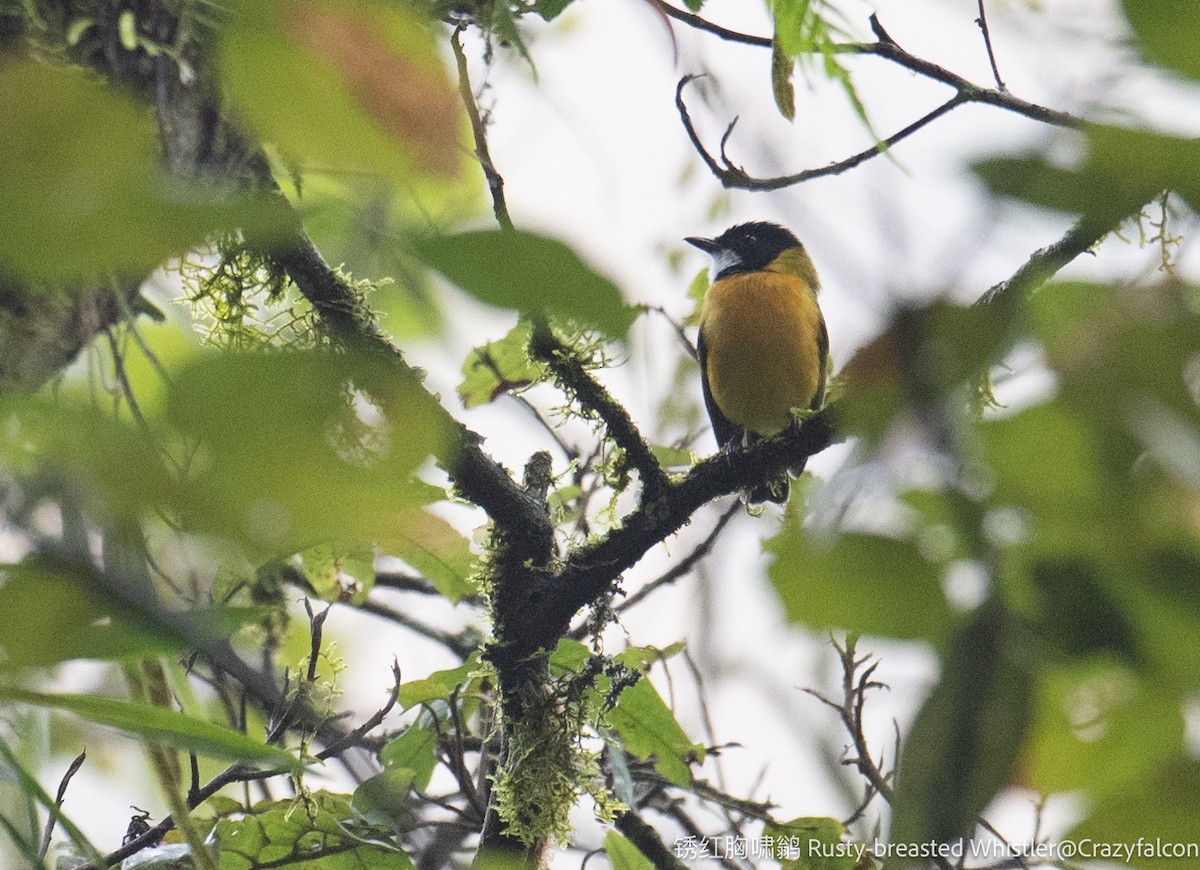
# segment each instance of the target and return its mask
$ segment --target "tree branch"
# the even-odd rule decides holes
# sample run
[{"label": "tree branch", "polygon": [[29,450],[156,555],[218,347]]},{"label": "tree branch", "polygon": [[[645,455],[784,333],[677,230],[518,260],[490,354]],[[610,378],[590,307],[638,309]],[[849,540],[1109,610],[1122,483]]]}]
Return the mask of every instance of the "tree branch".
[{"label": "tree branch", "polygon": [[[982,87],[939,65],[915,56],[904,50],[886,31],[874,14],[869,20],[877,41],[869,43],[841,43],[833,46],[834,53],[875,56],[954,89],[953,97],[900,130],[869,148],[829,165],[771,178],[755,178],[727,158],[725,148],[737,119],[730,123],[721,141],[720,161],[706,149],[696,131],[682,98],[683,89],[696,75],[683,76],[676,88],[676,105],[688,136],[703,162],[724,187],[757,191],[781,189],[819,177],[839,174],[878,155],[952,110],[967,103],[980,103],[1004,109],[1043,123],[1066,127],[1078,127],[1082,121],[1067,113],[1054,110],[1023,100],[1009,93],[999,76],[980,0],[980,26],[983,30],[988,54],[997,82],[997,88]],[[729,31],[695,15],[675,8],[660,0],[654,0],[659,9],[671,17],[730,41],[769,48],[773,45],[770,39]]]},{"label": "tree branch", "polygon": [[979,15],[976,21],[983,38],[989,61],[998,90],[1002,92],[1008,91],[999,71],[991,39],[987,20],[984,0],[978,0],[977,4]]},{"label": "tree branch", "polygon": [[685,870],[686,866],[666,845],[655,829],[636,813],[631,810],[623,813],[616,818],[614,825],[657,870]]},{"label": "tree branch", "polygon": [[[612,609],[619,615],[636,605],[663,586],[668,585],[685,576],[704,558],[710,553],[720,535],[732,518],[743,510],[740,502],[734,500],[721,515],[708,535],[686,556],[657,578],[647,583]],[[589,632],[589,625],[585,623],[570,632],[570,637],[579,641]]]},{"label": "tree branch", "polygon": [[676,105],[686,131],[700,157],[724,187],[754,191],[767,191],[780,189],[820,177],[840,174],[884,153],[893,146],[970,99],[967,95],[961,92],[920,118],[875,145],[837,162],[787,175],[768,178],[753,178],[742,168],[732,163],[725,154],[725,145],[738,119],[731,122],[721,141],[720,162],[706,150],[697,133],[682,97],[683,88],[698,76],[688,74],[680,80],[676,92]]},{"label": "tree branch", "polygon": [[[227,786],[235,783],[256,781],[286,774],[287,770],[255,770],[235,764],[227,768],[194,793],[187,796],[188,808],[192,809]],[[154,846],[171,830],[175,827],[175,821],[170,815],[121,847],[105,856],[103,866],[99,867],[95,864],[85,864],[76,870],[104,870],[145,849]]]},{"label": "tree branch", "polygon": [[990,305],[1014,303],[1036,291],[1060,270],[1077,257],[1089,251],[1121,221],[1103,224],[1084,218],[1076,222],[1061,239],[1037,251],[1009,278],[993,286],[976,301],[975,305]]},{"label": "tree branch", "polygon": [[569,621],[576,611],[604,593],[620,574],[637,563],[646,552],[685,525],[698,508],[717,497],[742,490],[796,464],[833,443],[835,437],[830,420],[833,411],[829,408],[781,436],[761,441],[745,451],[732,454],[720,453],[696,464],[682,480],[668,482],[657,500],[647,501],[625,517],[621,526],[599,539],[572,550],[560,572],[544,578],[536,596],[527,598],[522,615],[522,632],[511,654],[522,658],[540,649],[551,649],[568,630]]},{"label": "tree branch", "polygon": [[496,220],[503,229],[512,230],[514,226],[509,213],[504,192],[504,180],[493,163],[488,145],[485,124],[480,113],[470,82],[466,58],[461,42],[461,35],[467,24],[461,22],[453,31],[451,42],[458,75],[459,93],[470,122],[475,146],[475,155],[485,176],[491,196]]},{"label": "tree branch", "polygon": [[[57,791],[55,801],[55,807],[60,810],[65,798],[67,789],[71,780],[82,766],[86,759],[86,751],[82,751],[71,763],[61,779]],[[48,853],[54,829],[58,818],[54,813],[50,813],[43,835],[38,854],[40,858],[44,859]]]},{"label": "tree branch", "polygon": [[539,317],[534,321],[530,345],[531,355],[546,363],[561,383],[585,410],[595,415],[605,424],[608,435],[624,451],[629,462],[640,474],[642,486],[641,500],[653,500],[667,486],[667,476],[634,422],[624,407],[611,396],[605,388],[588,373],[572,349],[563,345],[553,333],[547,321]]},{"label": "tree branch", "polygon": [[456,486],[465,497],[482,508],[497,525],[512,528],[518,541],[527,541],[529,546],[541,548],[553,537],[553,530],[545,511],[518,486],[505,469],[481,449],[482,437],[466,428],[454,418],[420,386],[418,376],[404,360],[398,349],[384,337],[350,285],[330,267],[301,228],[297,227],[292,244],[268,250],[287,272],[299,291],[311,304],[336,341],[347,349],[382,361],[390,377],[361,385],[400,426],[404,419],[395,419],[395,410],[389,403],[397,382],[415,384],[428,399],[429,410],[438,417],[450,439],[448,445],[432,445],[435,455],[447,470]]}]

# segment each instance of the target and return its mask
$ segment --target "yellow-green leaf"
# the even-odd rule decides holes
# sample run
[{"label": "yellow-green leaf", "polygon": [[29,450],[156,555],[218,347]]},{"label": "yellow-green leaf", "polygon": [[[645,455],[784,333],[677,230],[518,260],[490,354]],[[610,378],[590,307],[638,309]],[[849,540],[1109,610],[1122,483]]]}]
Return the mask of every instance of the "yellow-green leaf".
[{"label": "yellow-green leaf", "polygon": [[74,713],[82,718],[151,740],[210,757],[236,761],[261,763],[298,770],[299,763],[290,753],[223,726],[168,709],[113,698],[89,695],[46,694],[29,691],[10,686],[0,686],[0,699]]},{"label": "yellow-green leaf", "polygon": [[791,122],[795,116],[795,93],[792,79],[794,67],[794,62],[793,58],[783,53],[778,43],[773,41],[772,48],[772,65],[771,69],[772,83],[772,90],[776,105],[782,115]]},{"label": "yellow-green leaf", "polygon": [[597,328],[610,337],[622,337],[636,318],[636,310],[625,304],[617,287],[609,280],[585,264],[574,251],[561,242],[529,232],[496,230],[471,232],[427,239],[418,244],[417,253],[436,269],[464,290],[490,305],[515,309],[532,314],[547,314]]},{"label": "yellow-green leaf", "polygon": [[609,723],[621,737],[626,749],[645,761],[653,758],[657,771],[679,787],[687,787],[691,781],[690,762],[703,760],[704,746],[693,743],[687,736],[671,711],[648,679],[643,678],[635,684],[625,688],[608,718]]}]

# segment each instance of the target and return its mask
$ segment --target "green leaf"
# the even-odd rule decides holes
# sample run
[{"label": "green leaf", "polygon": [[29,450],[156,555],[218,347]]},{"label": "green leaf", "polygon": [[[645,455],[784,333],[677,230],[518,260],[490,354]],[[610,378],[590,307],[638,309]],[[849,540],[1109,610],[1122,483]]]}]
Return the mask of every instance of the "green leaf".
[{"label": "green leaf", "polygon": [[547,372],[544,366],[529,359],[528,348],[531,335],[531,327],[528,321],[521,321],[503,338],[475,349],[467,356],[462,368],[463,380],[457,389],[465,407],[470,408],[494,401],[503,394],[518,392],[547,378]]},{"label": "green leaf", "polygon": [[216,817],[241,814],[244,810],[244,806],[242,802],[234,798],[224,795],[219,794],[211,797],[205,801],[205,805],[212,810],[212,815]]},{"label": "green leaf", "polygon": [[219,54],[223,83],[242,120],[291,159],[304,165],[373,172],[401,184],[418,171],[451,174],[462,164],[458,125],[458,102],[425,21],[401,4],[374,4],[344,0],[240,0],[222,31]]},{"label": "green leaf", "polygon": [[688,469],[697,462],[697,455],[690,449],[671,446],[667,445],[651,444],[650,448],[652,453],[661,466],[667,469]]},{"label": "green leaf", "polygon": [[[867,115],[865,106],[858,94],[849,71],[839,61],[836,37],[840,31],[823,13],[837,13],[834,8],[821,0],[772,0],[770,6],[775,26],[773,42],[772,76],[777,105],[789,120],[794,116],[794,107],[790,114],[783,109],[795,98],[789,81],[785,83],[787,91],[780,100],[783,85],[784,62],[798,57],[802,62],[802,69],[807,69],[803,62],[809,60],[814,54],[819,56],[822,70],[826,79],[839,85],[859,120],[877,142],[881,138],[874,130]],[[786,72],[790,78],[790,67]]]},{"label": "green leaf", "polygon": [[268,843],[262,824],[254,815],[248,815],[243,818],[233,822],[218,826],[218,832],[219,840],[223,851],[234,852],[244,856],[256,856]]},{"label": "green leaf", "polygon": [[551,674],[557,677],[572,673],[579,673],[592,655],[591,651],[585,643],[568,638],[561,638],[557,644],[549,659]]},{"label": "green leaf", "polygon": [[647,857],[642,854],[632,842],[614,830],[610,830],[605,837],[604,846],[613,870],[654,870],[655,865]]},{"label": "green leaf", "polygon": [[501,44],[515,49],[521,57],[528,65],[535,81],[537,81],[537,70],[529,50],[517,24],[517,16],[512,5],[506,2],[490,4],[490,27]]},{"label": "green leaf", "polygon": [[573,0],[537,0],[534,4],[534,10],[546,21],[550,21],[557,17],[570,5]]},{"label": "green leaf", "polygon": [[1094,515],[1109,499],[1105,478],[1102,474],[1097,433],[1061,403],[1035,406],[1010,417],[988,421],[981,428],[985,459],[997,474],[995,497],[998,502],[1018,505],[1031,509],[1037,517],[1056,522],[1055,533],[1060,534],[1071,525],[1073,517]]},{"label": "green leaf", "polygon": [[586,265],[569,247],[558,241],[529,232],[496,230],[473,232],[427,239],[417,244],[417,254],[458,286],[490,305],[517,309],[528,314],[547,314],[597,328],[610,337],[624,336],[636,316],[636,310],[625,304],[617,287],[610,281]]},{"label": "green leaf", "polygon": [[300,555],[305,577],[323,601],[348,601],[357,605],[365,601],[374,585],[375,576],[373,547],[369,544],[361,544],[345,546],[330,543],[319,545],[304,551]]},{"label": "green leaf", "polygon": [[1152,779],[1180,751],[1184,741],[1184,719],[1180,700],[1169,688],[1147,680],[1125,666],[1096,657],[1052,667],[1043,674],[1037,697],[1025,763],[1029,785],[1042,794],[1086,789],[1092,800],[1106,800],[1127,792]]},{"label": "green leaf", "polygon": [[474,662],[469,662],[457,668],[434,672],[425,678],[403,683],[400,688],[398,701],[405,710],[420,704],[438,700],[446,701],[456,689],[461,689],[468,685],[475,667]]},{"label": "green leaf", "polygon": [[771,68],[772,90],[776,105],[782,116],[791,122],[795,117],[795,93],[792,79],[794,67],[794,59],[783,52],[777,42],[772,43],[772,64]]},{"label": "green leaf", "polygon": [[81,658],[128,660],[177,651],[187,646],[188,640],[166,626],[154,626],[126,617],[119,602],[112,601],[103,588],[36,560],[4,568],[5,581],[0,590],[0,611],[11,617],[0,621],[1,668],[6,669],[46,665]]},{"label": "green leaf", "polygon": [[361,783],[354,793],[353,807],[369,821],[376,824],[390,824],[401,830],[409,830],[417,824],[413,806],[414,771],[406,768],[390,767]]},{"label": "green leaf", "polygon": [[442,595],[455,602],[477,591],[473,581],[475,558],[471,552],[469,540],[443,519],[421,508],[411,508],[400,513],[390,531],[380,537],[379,542],[386,552],[401,559],[433,584]]},{"label": "green leaf", "polygon": [[974,169],[994,193],[1013,196],[1053,209],[1080,214],[1099,230],[1107,229],[1124,217],[1137,214],[1141,206],[1164,190],[1177,190],[1195,208],[1200,201],[1200,143],[1193,139],[1167,136],[1147,131],[1095,125],[1084,128],[1087,135],[1087,155],[1080,167],[1068,170],[1037,157],[989,159],[976,164]]},{"label": "green leaf", "polygon": [[413,864],[407,855],[386,844],[376,828],[365,826],[345,796],[322,791],[313,791],[305,794],[303,802],[293,799],[260,801],[242,818],[222,818],[216,824],[216,839],[221,849],[221,868],[247,869],[263,865],[278,866],[301,866],[315,870],[413,870]]},{"label": "green leaf", "polygon": [[[231,354],[204,358],[186,367],[172,382],[167,415],[176,428],[198,440],[202,448],[188,482],[186,510],[192,522],[241,542],[262,555],[277,556],[295,552],[319,541],[381,540],[398,527],[409,509],[425,500],[428,489],[411,476],[430,453],[442,453],[445,443],[444,417],[432,398],[417,383],[404,383],[381,361],[315,352],[287,352],[268,355]],[[369,384],[388,397],[382,421],[359,414],[354,384]],[[403,421],[402,429],[386,421]]]},{"label": "green leaf", "polygon": [[173,614],[170,626],[149,609],[139,610],[116,598],[104,582],[82,566],[36,556],[15,565],[0,566],[5,581],[0,590],[0,611],[14,617],[0,621],[0,670],[52,664],[73,659],[96,659],[126,661],[175,652],[196,644],[199,640],[227,637],[258,616],[257,611],[225,608],[202,608]]},{"label": "green leaf", "polygon": [[[83,856],[101,866],[105,863],[102,856],[76,824],[62,812],[62,801],[52,798],[41,786],[36,777],[26,770],[20,759],[7,742],[0,735],[0,781],[14,782],[29,802],[30,814],[34,812],[35,801],[43,806],[50,817],[66,831],[75,846],[82,852]],[[20,831],[8,821],[7,814],[0,814],[0,821],[16,845],[36,853],[30,857],[41,860],[40,850],[35,851],[34,843],[26,842]],[[31,821],[31,827],[36,828],[36,815]]]},{"label": "green leaf", "polygon": [[691,742],[648,678],[644,678],[622,690],[617,703],[608,716],[608,722],[620,736],[627,751],[644,760],[654,759],[656,770],[674,784],[686,788],[691,782],[690,763],[695,760],[703,760],[704,746]]},{"label": "green leaf", "polygon": [[[1113,866],[1128,865],[1149,870],[1170,870],[1193,865],[1198,857],[1196,844],[1200,842],[1200,765],[1194,757],[1178,756],[1160,766],[1135,788],[1126,789],[1101,803],[1088,818],[1068,833],[1065,839],[1081,843],[1088,840],[1094,849],[1091,855],[1079,854],[1079,858],[1107,858]],[[1106,848],[1109,844],[1136,849],[1131,855],[1114,852],[1094,851]],[[1183,852],[1174,851],[1175,844],[1182,845]]]},{"label": "green leaf", "polygon": [[1079,283],[1056,283],[1030,299],[1030,320],[1034,334],[1044,342],[1048,362],[1062,379],[1066,403],[1088,415],[1090,424],[1102,427],[1107,434],[1122,430],[1145,439],[1144,420],[1130,420],[1130,415],[1144,419],[1151,398],[1192,426],[1200,425],[1193,371],[1195,350],[1200,342],[1200,313],[1191,298],[1195,291],[1186,285],[1172,284],[1145,287],[1132,294],[1111,286]]},{"label": "green leaf", "polygon": [[776,825],[767,824],[764,828],[763,837],[773,848],[775,857],[783,870],[855,870],[862,858],[866,847],[862,843],[842,841],[846,831],[844,825],[834,819],[825,817],[803,817]]},{"label": "green leaf", "polygon": [[652,646],[629,646],[613,656],[613,661],[644,673],[654,664],[665,661],[683,652],[686,644],[682,641],[678,641],[663,648]]},{"label": "green leaf", "polygon": [[981,378],[992,364],[999,362],[1016,337],[1013,311],[1006,305],[972,306],[968,307],[939,302],[919,308],[903,308],[896,312],[887,331],[857,352],[830,387],[845,393],[838,403],[839,425],[878,441],[890,429],[893,420],[917,409],[951,417],[963,415]]},{"label": "green leaf", "polygon": [[115,271],[148,270],[202,241],[210,232],[225,227],[244,226],[267,237],[279,223],[279,211],[267,200],[241,200],[208,187],[191,188],[167,179],[161,167],[157,132],[149,113],[80,70],[42,64],[10,62],[0,66],[0,150],[6,156],[0,168],[0,263],[36,287],[45,282],[64,283]]},{"label": "green leaf", "polygon": [[789,510],[782,532],[766,543],[766,550],[775,556],[768,568],[768,577],[783,603],[788,621],[804,623],[816,629],[841,628],[875,635],[936,641],[943,636],[951,614],[941,586],[944,566],[928,561],[915,542],[859,533],[842,533],[831,545],[815,539],[803,528],[802,510]]},{"label": "green leaf", "polygon": [[693,304],[693,309],[683,320],[683,326],[699,326],[703,308],[703,301],[709,287],[709,272],[707,267],[698,272],[690,283],[688,290],[688,298]]},{"label": "green leaf", "polygon": [[157,742],[166,744],[201,755],[235,761],[259,763],[295,769],[299,767],[297,760],[285,750],[263,743],[226,727],[167,709],[112,698],[88,695],[42,694],[0,684],[0,699],[67,711],[89,720]]},{"label": "green leaf", "polygon": [[36,475],[50,470],[71,477],[85,497],[85,506],[92,515],[110,520],[136,520],[149,508],[171,503],[178,495],[179,487],[168,473],[162,458],[143,435],[100,411],[92,403],[82,404],[63,399],[52,401],[43,396],[10,395],[0,401],[5,427],[0,432],[0,458],[10,473]]},{"label": "green leaf", "polygon": [[404,769],[411,772],[413,787],[423,791],[427,788],[437,763],[437,734],[434,730],[417,725],[413,725],[406,729],[400,736],[386,744],[380,752],[380,758],[386,768]]},{"label": "green leaf", "polygon": [[780,53],[793,58],[814,51],[826,30],[825,23],[817,11],[818,4],[810,0],[775,0],[770,4],[775,26],[774,42]]},{"label": "green leaf", "polygon": [[1123,0],[1124,10],[1144,52],[1153,61],[1179,71],[1194,79],[1200,78],[1200,64],[1191,35],[1200,31],[1200,7],[1189,0]]},{"label": "green leaf", "polygon": [[[1011,780],[1014,765],[1027,731],[1032,699],[1029,639],[1022,623],[993,600],[981,606],[952,637],[944,659],[942,680],[922,708],[910,732],[900,761],[891,839],[893,843],[950,843],[970,833],[977,817],[999,789]],[[902,866],[898,858],[884,867]]]},{"label": "green leaf", "polygon": [[1033,583],[1043,594],[1043,614],[1049,640],[1071,656],[1109,651],[1136,665],[1142,659],[1134,629],[1123,607],[1106,588],[1093,565],[1081,559],[1060,557],[1052,560],[1039,560],[1033,567]]}]

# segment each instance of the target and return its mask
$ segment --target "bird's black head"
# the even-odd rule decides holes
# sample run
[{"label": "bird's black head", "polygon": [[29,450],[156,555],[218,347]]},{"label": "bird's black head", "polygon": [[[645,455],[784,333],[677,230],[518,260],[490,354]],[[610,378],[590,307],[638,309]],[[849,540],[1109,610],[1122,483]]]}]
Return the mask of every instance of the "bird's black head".
[{"label": "bird's black head", "polygon": [[772,262],[784,251],[802,245],[795,235],[784,227],[768,222],[757,221],[735,225],[714,239],[689,237],[684,240],[711,255],[713,259],[713,279],[736,273],[753,271],[764,268]]}]

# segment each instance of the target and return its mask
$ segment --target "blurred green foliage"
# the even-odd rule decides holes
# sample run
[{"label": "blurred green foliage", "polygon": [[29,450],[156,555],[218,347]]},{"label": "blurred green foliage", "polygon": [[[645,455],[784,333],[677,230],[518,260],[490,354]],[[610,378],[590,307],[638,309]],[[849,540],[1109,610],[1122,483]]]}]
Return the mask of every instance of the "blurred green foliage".
[{"label": "blurred green foliage", "polygon": [[494,230],[472,232],[423,240],[417,246],[418,253],[432,266],[460,287],[488,304],[517,309],[531,316],[547,315],[556,316],[598,329],[610,338],[622,338],[638,313],[623,302],[620,291],[612,282],[589,267],[566,245],[556,240],[525,231]]},{"label": "blurred green foliage", "polygon": [[268,237],[282,221],[271,202],[190,184],[167,176],[161,165],[153,120],[139,105],[79,71],[0,57],[0,149],[6,156],[0,171],[0,260],[8,271],[34,286],[71,281],[119,270],[148,270],[198,244],[217,229],[236,226]]}]

